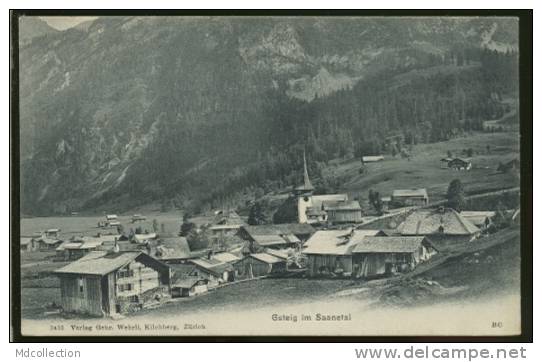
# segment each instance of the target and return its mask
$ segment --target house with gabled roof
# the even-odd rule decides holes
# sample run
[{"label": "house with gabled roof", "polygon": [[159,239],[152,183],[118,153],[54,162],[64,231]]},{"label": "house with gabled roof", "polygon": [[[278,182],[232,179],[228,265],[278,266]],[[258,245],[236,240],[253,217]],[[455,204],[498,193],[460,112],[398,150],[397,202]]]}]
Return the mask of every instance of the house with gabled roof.
[{"label": "house with gabled roof", "polygon": [[35,238],[35,242],[39,251],[54,251],[59,246],[63,243],[63,241],[59,239],[55,238],[51,238],[44,236],[43,237],[36,239]]},{"label": "house with gabled roof", "polygon": [[81,313],[96,316],[111,315],[133,311],[164,298],[169,297],[170,289],[170,270],[169,266],[142,252],[123,252],[93,251],[79,259],[53,272],[60,278],[61,306],[65,312]]},{"label": "house with gabled roof", "polygon": [[362,222],[362,209],[357,199],[352,201],[348,201],[330,202],[325,201],[322,205],[322,210],[326,212],[328,222],[333,224],[348,223],[358,223]]},{"label": "house with gabled roof", "polygon": [[413,269],[420,263],[429,259],[438,252],[436,248],[426,236],[368,236],[356,244],[352,250],[353,260],[353,277],[358,278],[363,277],[363,278],[409,271]]},{"label": "house with gabled roof", "polygon": [[321,230],[316,232],[304,245],[302,252],[307,258],[307,273],[309,276],[326,275],[339,275],[348,276],[352,275],[352,249],[367,236],[383,235],[387,235],[380,230],[367,230],[350,228],[339,230]]},{"label": "house with gabled roof", "polygon": [[201,256],[200,254],[191,252],[187,239],[184,237],[163,237],[159,239],[157,244],[155,248],[154,254],[156,258],[163,261],[167,263],[182,263],[188,260]]},{"label": "house with gabled roof", "polygon": [[236,212],[232,210],[220,210],[216,212],[215,217],[212,224],[209,228],[214,237],[218,237],[230,235],[234,235],[241,227],[246,224]]},{"label": "house with gabled roof", "polygon": [[402,224],[398,226],[398,231],[404,236],[427,236],[433,242],[439,243],[441,242],[456,242],[471,241],[480,235],[480,229],[467,219],[451,208],[440,207],[436,209],[424,209],[416,210],[408,216]]},{"label": "house with gabled roof", "polygon": [[209,281],[208,286],[209,288],[213,288],[225,283],[235,281],[235,276],[234,269],[231,263],[221,261],[212,257],[212,253],[207,257],[203,257],[189,260],[188,264],[193,266],[191,270],[188,274],[188,276],[200,277]]},{"label": "house with gabled roof", "polygon": [[472,163],[469,159],[459,158],[454,158],[448,162],[448,168],[450,168],[456,170],[470,170],[472,167]]},{"label": "house with gabled roof", "polygon": [[391,203],[395,206],[426,206],[429,202],[427,191],[425,188],[415,188],[413,189],[400,189],[392,191],[391,199]]},{"label": "house with gabled roof", "polygon": [[282,274],[287,271],[287,259],[265,252],[260,253],[255,253],[247,255],[233,264],[235,271],[236,279],[250,279],[265,276]]},{"label": "house with gabled roof", "polygon": [[208,285],[209,281],[207,279],[193,276],[187,276],[174,270],[172,274],[171,289],[171,294],[172,298],[185,297],[189,297],[207,293],[208,289]]},{"label": "house with gabled roof", "polygon": [[315,229],[310,224],[297,224],[293,223],[290,224],[255,225],[257,226],[247,225],[241,227],[238,234],[240,238],[248,242],[248,248],[249,252],[259,252],[266,248],[281,249],[294,248],[298,247],[314,233]]}]

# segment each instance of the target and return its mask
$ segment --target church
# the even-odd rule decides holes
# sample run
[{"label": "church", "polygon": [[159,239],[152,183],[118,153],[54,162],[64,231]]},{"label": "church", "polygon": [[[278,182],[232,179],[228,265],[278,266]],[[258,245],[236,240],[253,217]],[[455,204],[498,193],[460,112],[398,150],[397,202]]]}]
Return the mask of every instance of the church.
[{"label": "church", "polygon": [[338,194],[314,195],[315,189],[312,184],[309,177],[305,153],[303,153],[303,183],[293,189],[293,196],[297,201],[297,207],[298,223],[321,224],[360,223],[362,216],[362,210],[358,201],[350,201],[347,194]]}]

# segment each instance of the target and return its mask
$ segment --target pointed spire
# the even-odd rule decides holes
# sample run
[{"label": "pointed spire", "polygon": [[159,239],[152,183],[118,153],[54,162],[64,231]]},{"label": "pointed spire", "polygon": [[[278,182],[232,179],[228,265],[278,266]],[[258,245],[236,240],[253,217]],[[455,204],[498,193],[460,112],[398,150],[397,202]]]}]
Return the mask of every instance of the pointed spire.
[{"label": "pointed spire", "polygon": [[311,183],[309,177],[308,172],[306,159],[305,150],[303,152],[304,174],[304,189],[307,190],[313,190],[314,188]]}]

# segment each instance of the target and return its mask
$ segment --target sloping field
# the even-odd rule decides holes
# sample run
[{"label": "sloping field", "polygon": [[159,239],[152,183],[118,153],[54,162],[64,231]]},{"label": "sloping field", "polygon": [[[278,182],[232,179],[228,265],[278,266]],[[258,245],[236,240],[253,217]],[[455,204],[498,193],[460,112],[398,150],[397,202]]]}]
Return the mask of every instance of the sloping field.
[{"label": "sloping field", "polygon": [[[352,197],[360,196],[367,207],[368,190],[373,189],[379,191],[382,196],[389,196],[394,189],[421,188],[427,188],[430,202],[437,201],[444,199],[447,188],[451,180],[457,178],[461,180],[464,185],[467,194],[475,194],[515,187],[519,186],[519,177],[513,173],[504,174],[496,172],[499,162],[506,162],[515,158],[519,158],[519,134],[514,132],[505,132],[501,133],[475,133],[466,137],[456,138],[448,141],[429,144],[420,144],[413,147],[410,161],[397,156],[385,155],[385,161],[366,164],[367,172],[359,175],[360,163],[357,159],[331,164],[325,172],[348,179],[340,191],[346,192]],[[440,159],[446,157],[449,150],[454,156],[463,157],[462,150],[470,148],[473,150],[472,164],[473,168],[468,171],[459,171],[441,168]],[[486,145],[490,145],[489,154]]]}]

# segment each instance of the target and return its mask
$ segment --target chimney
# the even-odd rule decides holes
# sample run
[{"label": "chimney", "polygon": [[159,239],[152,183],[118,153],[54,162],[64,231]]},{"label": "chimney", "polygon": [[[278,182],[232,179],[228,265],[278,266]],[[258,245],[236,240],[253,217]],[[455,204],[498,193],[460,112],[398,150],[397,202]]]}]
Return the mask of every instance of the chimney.
[{"label": "chimney", "polygon": [[212,257],[214,253],[213,250],[209,250],[208,255],[207,253],[207,258],[209,261]]},{"label": "chimney", "polygon": [[113,248],[113,252],[115,253],[119,253],[120,251],[120,249],[117,241],[115,238],[115,243]]}]

